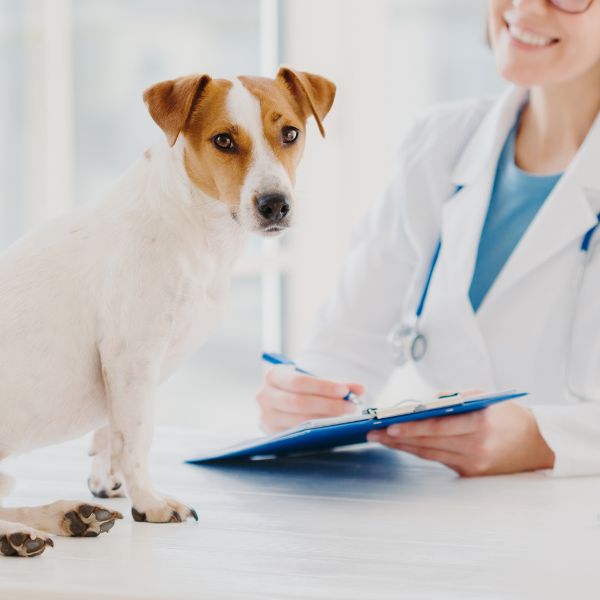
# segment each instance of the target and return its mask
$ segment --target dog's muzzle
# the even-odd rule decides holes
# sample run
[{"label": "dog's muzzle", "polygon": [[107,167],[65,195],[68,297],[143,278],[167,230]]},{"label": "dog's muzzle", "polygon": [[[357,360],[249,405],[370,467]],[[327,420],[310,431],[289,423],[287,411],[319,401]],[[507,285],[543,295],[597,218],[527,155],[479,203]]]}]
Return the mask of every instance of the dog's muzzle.
[{"label": "dog's muzzle", "polygon": [[286,196],[281,193],[269,193],[256,197],[256,209],[260,218],[262,227],[266,229],[273,227],[287,227],[285,220],[289,213],[291,208]]}]

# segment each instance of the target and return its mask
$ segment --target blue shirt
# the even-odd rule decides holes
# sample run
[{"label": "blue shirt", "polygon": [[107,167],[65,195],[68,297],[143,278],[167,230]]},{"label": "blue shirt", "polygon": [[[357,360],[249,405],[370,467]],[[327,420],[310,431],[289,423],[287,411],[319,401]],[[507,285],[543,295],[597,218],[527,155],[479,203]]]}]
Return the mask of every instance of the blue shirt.
[{"label": "blue shirt", "polygon": [[477,310],[514,249],[561,175],[535,175],[521,170],[515,163],[515,142],[517,125],[515,125],[508,136],[498,161],[496,173],[487,213],[480,239],[476,263],[469,292],[469,296],[473,309]]}]

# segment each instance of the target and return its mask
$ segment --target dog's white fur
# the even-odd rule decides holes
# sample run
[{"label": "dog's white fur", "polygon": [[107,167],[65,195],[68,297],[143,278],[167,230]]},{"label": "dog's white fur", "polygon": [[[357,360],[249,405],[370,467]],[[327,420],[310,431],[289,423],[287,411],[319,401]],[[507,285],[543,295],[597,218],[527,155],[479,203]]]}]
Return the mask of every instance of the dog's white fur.
[{"label": "dog's white fur", "polygon": [[[134,508],[155,523],[169,521],[175,511],[183,520],[192,513],[188,507],[155,491],[149,478],[147,461],[153,426],[153,395],[158,384],[170,375],[189,351],[204,340],[221,318],[232,269],[242,250],[247,232],[257,229],[253,209],[254,194],[280,189],[291,198],[290,178],[264,141],[259,101],[236,81],[230,91],[227,105],[232,121],[242,123],[253,139],[254,155],[241,194],[239,223],[225,204],[206,196],[190,182],[183,163],[184,135],[180,136],[173,148],[162,142],[131,167],[104,201],[56,219],[17,241],[0,256],[0,458],[70,439],[99,428],[91,453],[96,454],[91,486],[107,485],[110,492],[122,475]],[[18,513],[23,521],[47,531],[57,531],[56,514],[40,520],[40,511]],[[0,536],[14,530],[15,524],[0,520]],[[0,509],[0,519],[8,519],[7,509]]]}]

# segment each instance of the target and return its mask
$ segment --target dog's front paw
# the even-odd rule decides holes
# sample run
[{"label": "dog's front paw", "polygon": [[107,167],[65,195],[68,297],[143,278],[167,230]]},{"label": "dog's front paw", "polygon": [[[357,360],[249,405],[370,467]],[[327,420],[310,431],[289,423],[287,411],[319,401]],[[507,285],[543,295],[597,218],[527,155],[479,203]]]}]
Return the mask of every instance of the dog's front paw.
[{"label": "dog's front paw", "polygon": [[102,533],[106,533],[114,526],[115,520],[123,519],[123,515],[120,513],[101,506],[86,504],[80,504],[65,512],[62,523],[63,535],[78,537],[95,537]]},{"label": "dog's front paw", "polygon": [[167,523],[179,523],[184,521],[191,517],[198,521],[198,515],[194,509],[185,505],[173,498],[166,497],[164,498],[157,498],[148,503],[145,503],[137,508],[132,506],[132,515],[134,520],[138,522]]},{"label": "dog's front paw", "polygon": [[92,474],[88,479],[87,484],[90,491],[95,497],[102,498],[106,498],[125,497],[121,482],[113,475],[108,475],[105,477],[99,477]]},{"label": "dog's front paw", "polygon": [[10,523],[3,527],[0,525],[0,555],[7,556],[30,557],[38,556],[43,553],[47,546],[54,547],[52,539],[45,533],[18,523]]}]

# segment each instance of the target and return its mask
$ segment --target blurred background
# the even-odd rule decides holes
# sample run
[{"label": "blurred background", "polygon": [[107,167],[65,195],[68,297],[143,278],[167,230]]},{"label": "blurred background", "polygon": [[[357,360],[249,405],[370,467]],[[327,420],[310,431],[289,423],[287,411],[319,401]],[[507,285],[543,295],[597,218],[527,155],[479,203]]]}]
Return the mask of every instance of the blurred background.
[{"label": "blurred background", "polygon": [[[380,195],[392,175],[398,140],[418,113],[437,103],[496,93],[503,89],[485,41],[485,3],[475,0],[201,0],[0,0],[0,251],[28,229],[79,204],[99,200],[119,175],[162,135],[147,114],[140,93],[151,83],[198,71],[229,78],[243,73],[274,76],[280,63],[325,75],[337,83],[339,95],[325,123],[327,138],[322,141],[312,122],[304,160],[298,174],[299,217],[296,228],[280,241],[251,240],[236,273],[227,320],[160,390],[156,413],[159,424],[256,432],[258,412],[253,398],[262,374],[260,355],[263,349],[297,353],[317,307],[332,289],[349,240],[352,225]],[[393,394],[401,394],[403,382],[411,378],[406,374],[394,377]]]}]

